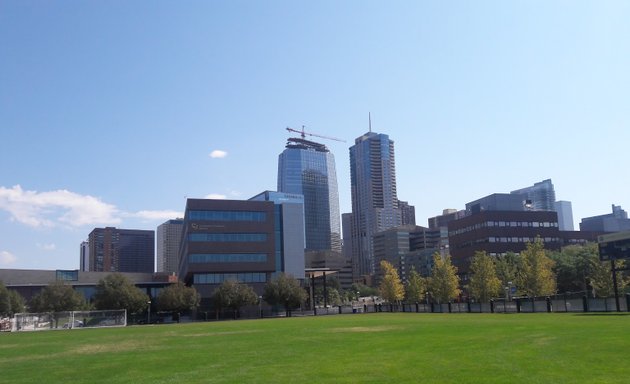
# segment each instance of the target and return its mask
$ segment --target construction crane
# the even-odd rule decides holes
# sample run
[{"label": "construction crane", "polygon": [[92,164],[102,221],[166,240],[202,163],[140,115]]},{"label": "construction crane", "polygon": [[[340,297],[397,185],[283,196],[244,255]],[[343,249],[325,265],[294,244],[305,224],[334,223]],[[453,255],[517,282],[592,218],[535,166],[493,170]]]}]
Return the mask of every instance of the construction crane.
[{"label": "construction crane", "polygon": [[305,139],[305,135],[321,138],[337,141],[346,143],[345,142],[347,141],[344,140],[332,137],[325,136],[313,133],[307,132],[306,133],[304,129],[305,127],[303,124],[301,130],[298,130],[288,127],[285,129],[290,132],[298,133],[300,134],[302,139]]}]

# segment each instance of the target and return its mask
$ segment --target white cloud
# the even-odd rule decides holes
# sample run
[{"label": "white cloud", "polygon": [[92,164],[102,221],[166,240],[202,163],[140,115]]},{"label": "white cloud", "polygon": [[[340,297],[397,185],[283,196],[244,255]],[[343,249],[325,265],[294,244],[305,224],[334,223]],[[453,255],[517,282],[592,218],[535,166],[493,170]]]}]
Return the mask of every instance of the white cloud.
[{"label": "white cloud", "polygon": [[209,157],[214,158],[224,158],[229,154],[225,151],[221,150],[213,150],[209,155]]},{"label": "white cloud", "polygon": [[88,195],[82,195],[65,190],[59,190],[43,192],[22,190],[21,186],[17,185],[11,188],[0,187],[0,210],[6,211],[11,215],[11,219],[32,227],[52,227],[63,224],[75,227],[86,225],[111,225],[120,223],[119,212],[115,205],[108,204],[95,197]]},{"label": "white cloud", "polygon": [[0,265],[7,266],[12,264],[16,262],[18,260],[17,259],[14,255],[7,251],[1,251],[0,254]]},{"label": "white cloud", "polygon": [[227,198],[227,196],[222,194],[216,194],[212,193],[214,194],[209,194],[204,197],[206,199],[217,199],[222,200]]},{"label": "white cloud", "polygon": [[147,220],[158,220],[165,221],[170,219],[181,218],[183,217],[183,213],[178,211],[164,210],[144,210],[136,213],[132,215],[132,216]]},{"label": "white cloud", "polygon": [[43,244],[37,243],[37,247],[45,251],[52,251],[56,249],[56,245],[53,243],[47,244]]}]

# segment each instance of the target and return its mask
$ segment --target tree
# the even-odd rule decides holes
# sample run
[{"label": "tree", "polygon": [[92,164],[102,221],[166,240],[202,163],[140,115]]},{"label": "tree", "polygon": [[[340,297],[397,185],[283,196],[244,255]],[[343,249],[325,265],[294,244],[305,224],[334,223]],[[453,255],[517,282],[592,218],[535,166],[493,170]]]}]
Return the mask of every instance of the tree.
[{"label": "tree", "polygon": [[359,297],[378,296],[378,290],[374,288],[361,283],[353,283],[351,287],[352,293],[353,291],[353,296],[356,295],[356,292],[360,292],[358,294]]},{"label": "tree", "polygon": [[495,263],[496,273],[502,287],[506,287],[510,285],[509,283],[517,283],[518,272],[520,263],[520,256],[512,252],[508,252],[508,253],[502,256],[496,256]]},{"label": "tree", "polygon": [[[252,305],[257,303],[258,297],[252,288],[248,285],[239,283],[234,280],[226,280],[215,290],[213,295],[215,303],[218,309],[228,308],[233,310],[234,318],[238,318],[238,312],[240,308],[246,305]],[[217,319],[220,312],[217,310]]]},{"label": "tree", "polygon": [[69,285],[67,285],[60,281],[57,281],[46,286],[37,294],[31,299],[30,306],[31,311],[38,312],[57,312],[72,311],[86,309],[88,305],[83,295],[75,290]]},{"label": "tree", "polygon": [[10,292],[0,280],[0,317],[9,316],[12,312],[12,307],[11,303]]},{"label": "tree", "polygon": [[[336,306],[341,304],[342,300],[341,295],[337,288],[327,286],[326,289],[326,300],[325,300],[328,305]],[[314,294],[315,296],[315,301],[319,304],[324,303],[324,288],[320,286],[316,287]]]},{"label": "tree", "polygon": [[94,298],[94,303],[97,309],[105,310],[122,309],[126,309],[128,314],[137,314],[147,309],[150,300],[149,296],[136,287],[127,277],[119,273],[112,273],[99,281],[96,287],[96,292]]},{"label": "tree", "polygon": [[435,252],[433,260],[433,264],[432,275],[429,281],[429,288],[435,300],[439,303],[447,302],[459,296],[461,292],[459,288],[459,278],[457,275],[457,268],[452,265],[450,255],[446,255],[443,259],[440,254],[441,253]]},{"label": "tree", "polygon": [[175,312],[178,314],[189,310],[193,310],[199,306],[200,300],[200,296],[195,288],[185,286],[182,282],[178,281],[178,282],[167,287],[162,290],[157,297],[157,308],[162,311]]},{"label": "tree", "polygon": [[405,295],[407,302],[412,303],[422,302],[425,296],[427,288],[427,282],[412,266],[405,289]]},{"label": "tree", "polygon": [[549,257],[555,262],[554,271],[556,276],[557,288],[559,292],[568,292],[585,291],[589,290],[589,279],[593,271],[593,262],[599,262],[599,255],[598,248],[596,243],[589,243],[585,245],[573,245],[565,247],[560,251],[550,252]]},{"label": "tree", "polygon": [[470,268],[472,275],[470,279],[470,287],[471,295],[481,302],[487,302],[492,298],[498,296],[501,291],[501,282],[497,276],[495,264],[490,256],[484,251],[476,251],[471,263]]},{"label": "tree", "polygon": [[[610,262],[602,262],[598,259],[591,261],[591,274],[589,279],[595,295],[599,297],[610,297],[614,295],[614,286],[612,277],[611,264]],[[618,292],[622,292],[628,283],[622,272],[618,271],[616,273]],[[622,261],[616,261],[615,269],[620,269],[625,267],[625,263]]]},{"label": "tree", "polygon": [[403,299],[405,291],[402,283],[399,277],[398,272],[394,266],[386,260],[382,260],[380,263],[381,270],[383,274],[383,277],[379,286],[380,296],[389,303],[394,303]]},{"label": "tree", "polygon": [[24,312],[25,310],[25,301],[23,297],[17,292],[12,290],[8,290],[9,294],[9,300],[11,305],[11,309],[9,313],[10,317],[16,313]]},{"label": "tree", "polygon": [[263,297],[266,302],[272,305],[283,305],[286,311],[287,316],[291,315],[290,310],[301,305],[306,300],[307,296],[306,292],[300,285],[298,281],[293,277],[284,273],[280,273],[277,277],[268,282],[265,287]]},{"label": "tree", "polygon": [[532,297],[556,294],[556,283],[555,276],[553,272],[554,263],[546,254],[542,240],[539,237],[533,242],[527,243],[527,247],[521,254],[521,268],[517,278],[519,290],[525,294]]}]

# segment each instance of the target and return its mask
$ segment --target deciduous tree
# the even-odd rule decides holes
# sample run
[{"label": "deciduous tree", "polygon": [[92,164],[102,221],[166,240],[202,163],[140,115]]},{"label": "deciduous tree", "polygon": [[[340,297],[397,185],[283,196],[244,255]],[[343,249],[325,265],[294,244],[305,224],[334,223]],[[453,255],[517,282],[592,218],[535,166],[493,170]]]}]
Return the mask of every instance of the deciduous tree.
[{"label": "deciduous tree", "polygon": [[73,287],[60,281],[56,281],[46,286],[36,295],[31,299],[30,306],[31,311],[36,312],[57,312],[72,311],[86,309],[88,305],[83,295],[72,288]]},{"label": "deciduous tree", "polygon": [[425,296],[427,289],[427,283],[425,279],[412,267],[409,275],[405,289],[405,295],[407,302],[412,303],[422,302]]},{"label": "deciduous tree", "polygon": [[[589,279],[595,295],[598,297],[610,297],[614,295],[614,286],[612,276],[611,261],[601,262],[599,258],[591,261],[591,274]],[[623,292],[625,287],[629,284],[627,280],[622,272],[618,271],[616,274],[618,290],[619,292]],[[617,269],[625,268],[625,263],[622,261],[615,261]]]},{"label": "deciduous tree", "polygon": [[527,243],[527,249],[521,253],[521,267],[517,279],[519,290],[526,295],[535,297],[555,294],[556,290],[556,283],[555,276],[553,272],[554,263],[546,254],[542,240],[539,237],[533,242]]},{"label": "deciduous tree", "polygon": [[379,286],[380,296],[386,301],[390,303],[395,303],[403,299],[405,292],[404,287],[399,277],[398,272],[393,265],[385,260],[380,261],[380,266],[383,276],[383,277]]},{"label": "deciduous tree", "polygon": [[452,265],[450,255],[446,255],[443,259],[440,253],[435,252],[433,260],[434,263],[431,277],[429,281],[429,285],[430,291],[434,299],[440,303],[444,303],[458,297],[461,291],[459,288],[459,278],[457,275],[457,268]]},{"label": "deciduous tree", "polygon": [[293,277],[284,273],[280,273],[277,277],[271,280],[266,284],[263,297],[266,302],[272,305],[283,305],[286,311],[287,316],[291,315],[291,309],[299,306],[307,299],[307,293],[300,285],[298,281]]},{"label": "deciduous tree", "polygon": [[500,294],[501,290],[501,282],[497,276],[495,265],[492,258],[484,251],[476,251],[470,266],[471,275],[470,282],[470,292],[473,297],[482,302],[486,302]]},{"label": "deciduous tree", "polygon": [[[251,287],[233,280],[224,281],[215,291],[213,295],[215,303],[218,309],[228,308],[233,310],[234,318],[238,317],[238,312],[243,306],[256,304],[259,298]],[[218,310],[217,312],[217,318],[218,316]]]},{"label": "deciduous tree", "polygon": [[135,314],[146,310],[150,300],[149,296],[136,287],[127,277],[119,273],[112,273],[99,281],[96,287],[96,292],[94,298],[94,304],[97,309],[105,310],[118,309],[126,309],[128,314]]},{"label": "deciduous tree", "polygon": [[200,302],[200,296],[194,287],[186,287],[183,283],[178,281],[177,283],[170,285],[162,290],[157,297],[157,308],[162,311],[178,312],[183,312],[197,308]]}]

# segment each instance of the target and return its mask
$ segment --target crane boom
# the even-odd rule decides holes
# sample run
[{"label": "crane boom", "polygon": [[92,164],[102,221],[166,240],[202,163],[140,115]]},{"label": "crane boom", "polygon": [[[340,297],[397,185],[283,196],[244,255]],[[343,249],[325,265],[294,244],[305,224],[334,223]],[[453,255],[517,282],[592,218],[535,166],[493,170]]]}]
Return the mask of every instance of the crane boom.
[{"label": "crane boom", "polygon": [[298,130],[288,127],[285,129],[290,132],[298,133],[300,134],[302,139],[305,139],[305,135],[321,138],[337,141],[346,143],[345,142],[347,141],[340,139],[336,138],[317,134],[313,133],[307,132],[306,133],[304,129],[305,127],[303,124],[301,130]]}]

